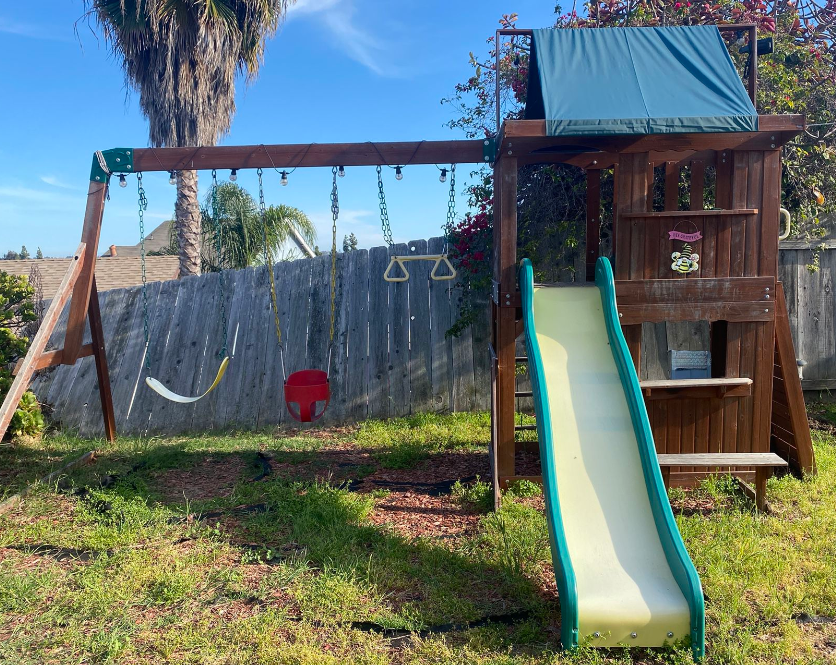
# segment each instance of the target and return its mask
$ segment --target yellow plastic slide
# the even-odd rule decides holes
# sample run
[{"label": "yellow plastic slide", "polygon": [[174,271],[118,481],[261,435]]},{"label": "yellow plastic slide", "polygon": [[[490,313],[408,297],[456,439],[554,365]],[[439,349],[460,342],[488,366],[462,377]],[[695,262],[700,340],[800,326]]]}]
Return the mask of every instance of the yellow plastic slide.
[{"label": "yellow plastic slide", "polygon": [[618,322],[610,262],[601,259],[596,286],[534,286],[531,265],[524,261],[521,273],[527,348],[534,392],[547,511],[561,605],[563,647],[571,648],[580,643],[598,646],[661,646],[690,638],[696,659],[703,655],[703,600],[699,579],[681,541],[662,482],[638,381]]}]

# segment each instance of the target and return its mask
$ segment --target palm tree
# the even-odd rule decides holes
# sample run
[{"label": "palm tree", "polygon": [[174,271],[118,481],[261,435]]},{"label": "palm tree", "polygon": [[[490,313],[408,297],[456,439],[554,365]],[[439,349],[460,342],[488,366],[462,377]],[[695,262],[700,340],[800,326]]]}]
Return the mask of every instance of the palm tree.
[{"label": "palm tree", "polygon": [[[313,223],[301,210],[287,205],[271,206],[266,209],[264,226],[255,199],[244,189],[235,183],[225,182],[218,186],[214,199],[211,191],[206,197],[202,213],[203,245],[201,257],[203,271],[216,271],[220,269],[239,269],[254,265],[261,265],[264,261],[264,235],[265,229],[273,260],[291,260],[300,256],[294,252],[281,249],[289,239],[297,243],[295,236],[300,236],[305,244],[312,245],[316,240],[316,233]],[[219,239],[222,247],[219,262],[216,247]]]},{"label": "palm tree", "polygon": [[[86,0],[87,18],[94,17],[114,53],[121,61],[127,84],[139,93],[141,110],[148,119],[150,144],[154,147],[213,146],[229,130],[235,111],[235,77],[242,72],[250,82],[256,78],[263,58],[265,39],[274,34],[293,0]],[[201,215],[198,199],[197,172],[182,171],[177,174],[176,226],[180,256],[180,275],[197,274],[200,270]]]}]

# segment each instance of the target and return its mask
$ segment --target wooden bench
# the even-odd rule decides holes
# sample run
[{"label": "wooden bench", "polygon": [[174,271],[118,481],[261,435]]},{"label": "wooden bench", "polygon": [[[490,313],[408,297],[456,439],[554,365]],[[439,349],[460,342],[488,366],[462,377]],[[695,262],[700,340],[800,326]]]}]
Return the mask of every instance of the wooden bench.
[{"label": "wooden bench", "polygon": [[695,454],[657,454],[666,489],[669,485],[670,477],[670,467],[678,466],[701,467],[755,467],[756,478],[754,492],[755,506],[760,512],[766,508],[766,483],[774,468],[789,466],[784,459],[773,453],[699,453]]}]

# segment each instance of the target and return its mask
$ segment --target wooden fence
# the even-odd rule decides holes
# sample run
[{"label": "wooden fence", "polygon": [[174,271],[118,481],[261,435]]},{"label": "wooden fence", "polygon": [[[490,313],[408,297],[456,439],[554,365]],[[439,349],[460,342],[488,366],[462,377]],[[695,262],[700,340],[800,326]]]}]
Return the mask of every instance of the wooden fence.
[{"label": "wooden fence", "polygon": [[[485,300],[484,319],[456,339],[444,336],[458,314],[462,294],[453,281],[434,281],[429,278],[432,262],[411,262],[409,282],[389,284],[382,279],[390,255],[441,253],[444,239],[431,239],[340,254],[337,261],[335,333],[331,374],[332,402],[321,423],[333,424],[425,412],[469,411],[489,408],[490,373],[488,308]],[[265,267],[225,272],[229,347],[235,353],[223,382],[207,398],[188,406],[167,401],[145,386],[142,289],[138,287],[104,292],[99,295],[119,434],[147,434],[232,429],[258,429],[292,422],[283,403],[281,366],[270,303],[269,275]],[[173,391],[188,395],[201,394],[215,377],[222,338],[218,273],[148,285],[147,303],[151,373]],[[274,265],[274,269],[287,372],[326,366],[329,343],[331,258],[327,255]],[[33,390],[52,410],[52,420],[86,437],[104,433],[93,359],[86,357],[75,364],[43,371],[34,379]],[[66,310],[51,343],[57,346],[63,339]]]},{"label": "wooden fence", "polygon": [[[781,242],[779,256],[779,277],[784,284],[790,325],[797,358],[804,360],[802,387],[806,390],[836,390],[836,296],[834,292],[834,277],[836,273],[836,239],[822,242],[807,243],[795,241]],[[817,266],[817,270],[811,271],[809,266]]]},{"label": "wooden fence", "polygon": [[[444,239],[434,238],[394,246],[355,251],[338,255],[334,359],[332,363],[332,403],[322,423],[334,424],[428,412],[466,411],[489,408],[490,383],[488,306],[484,301],[484,318],[457,339],[444,336],[458,314],[462,295],[453,282],[429,280],[432,262],[410,264],[410,281],[390,284],[381,279],[391,254],[439,253]],[[121,434],[174,433],[200,430],[253,429],[292,423],[283,404],[278,349],[271,310],[268,272],[262,267],[226,273],[229,347],[236,351],[226,376],[214,393],[192,406],[169,403],[144,385],[143,302],[141,288],[113,290],[100,294],[118,429]],[[177,393],[200,394],[215,377],[221,340],[217,274],[148,285],[151,374]],[[804,371],[804,389],[836,389],[836,300],[832,289],[836,265],[836,242],[827,240],[819,253],[805,243],[781,243],[780,278],[784,283],[796,355],[807,362]],[[326,366],[329,335],[330,255],[274,266],[287,372]],[[84,358],[74,366],[42,371],[33,384],[33,390],[52,410],[52,420],[87,437],[103,434],[93,358]],[[644,324],[642,378],[665,378],[668,373],[668,349],[708,349],[708,331],[705,323]],[[517,379],[518,391],[531,390],[525,373]],[[519,398],[518,410],[531,412],[531,399]],[[52,342],[62,341],[66,310]],[[818,253],[818,271],[808,270]]]}]

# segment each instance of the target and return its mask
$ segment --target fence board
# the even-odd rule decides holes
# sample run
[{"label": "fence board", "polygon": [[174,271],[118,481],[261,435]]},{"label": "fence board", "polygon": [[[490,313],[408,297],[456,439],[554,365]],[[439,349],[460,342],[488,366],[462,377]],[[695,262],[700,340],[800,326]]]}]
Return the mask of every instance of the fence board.
[{"label": "fence board", "polygon": [[[434,411],[452,410],[452,340],[445,335],[453,323],[451,300],[451,285],[455,282],[451,281],[434,281],[429,284],[430,296],[430,307],[432,314],[431,324],[432,386],[432,399]],[[428,241],[428,253],[436,254],[442,252],[444,245],[444,238],[433,238]]]},{"label": "fence board", "polygon": [[347,317],[344,321],[348,331],[346,397],[346,405],[345,418],[349,421],[360,421],[366,418],[368,413],[369,370],[369,253],[366,249],[350,252],[348,256],[347,271],[349,283],[347,300],[349,304]]},{"label": "fence board", "polygon": [[[409,414],[410,381],[409,368],[409,281],[389,283],[389,411],[389,417],[405,416]],[[407,244],[398,243],[390,250],[390,255],[409,255]],[[370,279],[376,279],[373,274]]]},{"label": "fence board", "polygon": [[348,274],[349,266],[348,256],[355,252],[338,253],[336,270],[335,329],[329,381],[332,393],[331,404],[323,417],[325,423],[340,423],[346,421],[346,411],[348,403],[348,397],[346,385],[347,379],[347,363],[348,331],[346,323],[350,298]]},{"label": "fence board", "polygon": [[[234,400],[233,409],[227,424],[237,428],[250,429],[257,426],[268,347],[272,346],[273,340],[269,335],[274,335],[274,325],[270,307],[271,302],[269,273],[267,267],[261,266],[255,270],[255,286],[251,292],[250,307],[253,313],[247,322],[249,327],[246,346],[240,362],[244,367],[242,378],[241,389]],[[304,344],[304,335],[300,335],[300,341]],[[280,408],[277,406],[268,405],[268,408]],[[301,357],[304,359],[304,346]]]},{"label": "fence board", "polygon": [[388,369],[389,349],[388,315],[389,303],[389,294],[388,283],[381,279],[387,266],[389,253],[387,247],[379,247],[369,250],[369,396],[368,415],[372,418],[386,418],[389,412],[389,373]]},{"label": "fence board", "polygon": [[[453,411],[470,411],[474,409],[476,403],[474,381],[473,356],[472,339],[470,330],[466,329],[452,339],[453,359]],[[463,305],[463,293],[462,288],[458,283],[451,293],[451,301],[454,305],[455,316],[457,317]]]},{"label": "fence board", "polygon": [[[251,268],[236,273],[234,288],[240,302],[240,309],[236,314],[237,339],[235,343],[235,356],[231,361],[224,379],[217,389],[219,401],[212,427],[219,429],[229,426],[237,412],[237,403],[243,387],[243,382],[248,368],[247,351],[250,340],[251,319],[255,316],[258,305],[253,300],[253,292],[256,286],[259,270]],[[267,314],[270,318],[270,325],[272,325],[272,315],[267,307]]]},{"label": "fence board", "polygon": [[[263,304],[251,302],[250,307],[256,309],[266,307],[267,326],[265,334],[264,361],[264,378],[258,414],[258,427],[261,428],[282,423],[287,413],[283,405],[283,382],[284,378],[281,365],[282,360],[272,307],[272,297],[268,283],[267,301]],[[286,331],[288,327],[291,294],[290,281],[294,263],[281,262],[273,265],[273,271],[276,294],[276,304],[279,317],[279,326]],[[265,276],[269,281],[269,274],[265,270]]]},{"label": "fence board", "polygon": [[[420,261],[410,264],[409,297],[409,356],[410,398],[410,413],[419,413],[433,410],[432,369],[432,351],[430,310],[430,276],[433,263],[429,261]],[[413,240],[408,243],[411,255],[424,255],[429,254],[427,240]]]}]

